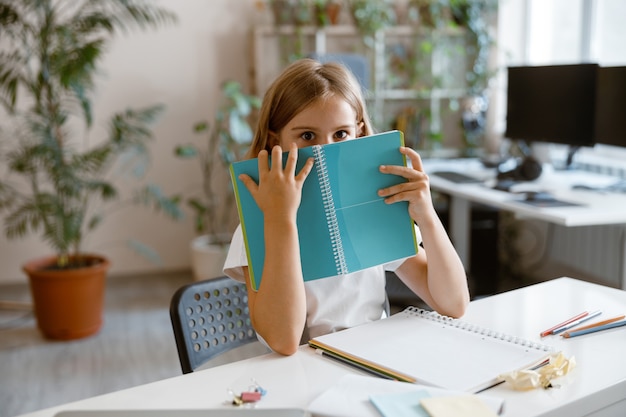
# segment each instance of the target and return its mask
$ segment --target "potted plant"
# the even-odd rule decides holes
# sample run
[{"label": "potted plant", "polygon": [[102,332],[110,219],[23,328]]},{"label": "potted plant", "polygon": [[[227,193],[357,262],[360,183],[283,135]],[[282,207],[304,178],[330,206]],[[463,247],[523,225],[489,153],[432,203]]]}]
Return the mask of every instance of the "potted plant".
[{"label": "potted plant", "polygon": [[196,280],[211,278],[221,275],[224,261],[237,217],[234,196],[230,182],[228,168],[232,162],[242,159],[250,144],[253,137],[251,119],[254,115],[254,110],[260,107],[261,101],[258,97],[244,93],[239,83],[234,81],[226,81],[221,86],[222,101],[211,124],[205,121],[195,124],[194,130],[202,142],[178,145],[174,151],[176,157],[198,161],[202,180],[201,190],[186,198],[187,205],[194,213],[194,223],[197,236],[191,244],[193,274]]},{"label": "potted plant", "polygon": [[317,25],[323,27],[330,25],[334,25],[338,24],[342,5],[339,0],[313,0],[314,12],[315,12],[316,20]]},{"label": "potted plant", "polygon": [[468,41],[466,51],[471,58],[466,74],[467,88],[467,94],[462,100],[462,124],[465,140],[466,152],[470,154],[481,145],[482,139],[485,133],[487,112],[489,105],[488,91],[491,79],[496,75],[496,71],[490,68],[489,64],[491,49],[495,43],[495,39],[491,31],[491,26],[498,7],[497,0],[449,0],[453,23],[464,28],[468,31]]},{"label": "potted plant", "polygon": [[[7,174],[0,181],[0,211],[4,216],[4,227],[7,238],[18,238],[30,233],[38,233],[56,254],[28,262],[23,268],[28,275],[37,323],[44,336],[54,339],[75,339],[95,334],[101,328],[104,281],[110,262],[106,257],[84,251],[83,240],[102,222],[106,206],[118,199],[118,189],[108,176],[121,163],[130,173],[147,163],[149,141],[153,138],[149,126],[162,109],[160,105],[138,110],[129,109],[112,116],[109,127],[109,135],[92,146],[81,136],[89,133],[93,120],[91,95],[99,60],[115,33],[133,26],[142,28],[176,21],[172,13],[144,2],[129,0],[69,1],[53,0],[0,1],[0,104],[7,113],[0,121],[0,152]],[[156,186],[148,185],[137,191],[133,199],[161,210],[174,217],[181,215],[176,200],[164,197]]]}]

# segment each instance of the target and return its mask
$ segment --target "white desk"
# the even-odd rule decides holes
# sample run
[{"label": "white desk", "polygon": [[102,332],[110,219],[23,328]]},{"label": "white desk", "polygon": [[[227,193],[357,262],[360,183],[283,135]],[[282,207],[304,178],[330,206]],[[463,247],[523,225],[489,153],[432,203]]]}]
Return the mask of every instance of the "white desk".
[{"label": "white desk", "polygon": [[[572,185],[581,184],[601,186],[616,182],[616,178],[590,172],[574,171],[555,171],[548,166],[537,180],[515,186],[514,191],[547,191],[560,200],[580,204],[579,206],[541,208],[524,203],[524,195],[500,191],[490,187],[495,184],[495,170],[486,170],[479,161],[474,159],[458,160],[433,159],[424,161],[425,172],[446,171],[457,171],[486,180],[486,184],[458,184],[434,175],[429,176],[432,189],[450,195],[450,236],[465,267],[469,270],[469,254],[471,222],[471,203],[474,202],[513,212],[518,216],[541,220],[565,226],[593,226],[615,224],[626,225],[626,193],[601,193],[596,191],[572,189]],[[625,232],[621,269],[621,288],[626,290],[626,234]]]},{"label": "white desk", "polygon": [[[302,346],[297,353],[289,357],[270,354],[144,385],[24,415],[31,417],[51,417],[61,410],[79,409],[204,409],[228,407],[223,402],[228,399],[227,389],[238,391],[247,389],[253,377],[268,393],[256,406],[266,408],[306,408],[312,400],[343,375],[361,372],[316,354],[309,346]],[[594,334],[568,339],[553,335],[542,340],[576,359],[577,367],[569,374],[557,381],[561,387],[547,390],[539,389],[522,392],[514,391],[503,384],[486,391],[490,395],[505,399],[504,417],[525,416],[580,416],[602,411],[601,416],[626,416],[626,362],[623,358],[626,347],[626,328],[622,327]],[[499,331],[539,341],[539,333],[566,318],[585,310],[602,309],[606,318],[626,311],[626,292],[615,289],[568,278],[561,278],[471,302],[465,320]]]}]

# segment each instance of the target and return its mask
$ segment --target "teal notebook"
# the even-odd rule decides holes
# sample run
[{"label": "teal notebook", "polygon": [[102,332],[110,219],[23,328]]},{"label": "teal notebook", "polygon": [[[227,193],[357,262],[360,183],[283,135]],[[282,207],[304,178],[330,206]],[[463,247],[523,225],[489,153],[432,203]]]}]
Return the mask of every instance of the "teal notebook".
[{"label": "teal notebook", "polygon": [[[317,145],[299,149],[297,173],[309,157],[315,158],[314,168],[304,183],[301,202],[297,215],[297,220],[303,276],[306,281],[349,273],[410,256],[418,252],[413,222],[408,213],[408,202],[401,202],[389,205],[376,194],[379,189],[406,181],[403,177],[379,172],[379,165],[406,165],[406,159],[398,150],[403,144],[402,132],[392,131],[370,136],[321,146]],[[237,202],[248,259],[249,272],[254,290],[259,288],[265,255],[263,214],[243,183],[237,177],[242,173],[248,174],[258,183],[258,159],[251,159],[231,164],[230,171]]]}]

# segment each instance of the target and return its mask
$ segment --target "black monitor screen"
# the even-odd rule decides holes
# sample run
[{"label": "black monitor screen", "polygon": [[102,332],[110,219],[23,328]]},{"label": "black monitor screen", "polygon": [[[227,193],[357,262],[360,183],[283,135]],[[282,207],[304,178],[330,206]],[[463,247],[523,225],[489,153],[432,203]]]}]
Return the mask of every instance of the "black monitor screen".
[{"label": "black monitor screen", "polygon": [[610,145],[626,147],[626,67],[600,67],[598,70],[596,104],[596,142]]},{"label": "black monitor screen", "polygon": [[597,63],[596,64],[508,67],[507,113],[505,137],[513,139],[524,140],[530,142],[536,141],[556,143],[574,146],[592,146],[594,142],[594,113]]}]

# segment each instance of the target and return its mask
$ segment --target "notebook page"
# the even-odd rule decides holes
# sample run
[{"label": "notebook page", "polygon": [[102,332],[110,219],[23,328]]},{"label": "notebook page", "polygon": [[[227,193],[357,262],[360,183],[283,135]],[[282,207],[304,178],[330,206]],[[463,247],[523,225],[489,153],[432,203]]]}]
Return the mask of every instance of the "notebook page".
[{"label": "notebook page", "polygon": [[550,348],[541,344],[523,340],[476,327],[458,320],[445,319],[441,321],[433,319],[441,316],[413,308],[409,308],[388,318],[313,339],[310,344],[314,347],[320,347],[350,358],[355,361],[373,364],[383,369],[408,377],[410,381],[448,389],[470,392],[476,392],[498,383],[497,375],[514,370],[527,368],[549,356]]}]

